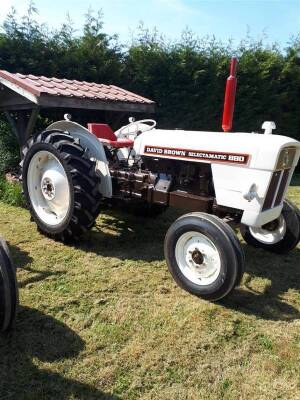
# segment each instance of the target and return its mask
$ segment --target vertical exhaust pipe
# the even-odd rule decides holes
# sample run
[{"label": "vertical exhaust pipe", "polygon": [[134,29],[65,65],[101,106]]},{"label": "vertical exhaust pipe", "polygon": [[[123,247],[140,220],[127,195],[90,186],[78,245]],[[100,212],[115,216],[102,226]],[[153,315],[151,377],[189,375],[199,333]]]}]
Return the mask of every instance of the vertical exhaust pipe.
[{"label": "vertical exhaust pipe", "polygon": [[229,132],[232,128],[233,116],[235,103],[235,99],[237,82],[236,74],[237,64],[237,58],[233,57],[231,60],[230,69],[230,74],[228,78],[227,78],[225,94],[224,103],[223,115],[222,122],[222,128],[224,132]]}]

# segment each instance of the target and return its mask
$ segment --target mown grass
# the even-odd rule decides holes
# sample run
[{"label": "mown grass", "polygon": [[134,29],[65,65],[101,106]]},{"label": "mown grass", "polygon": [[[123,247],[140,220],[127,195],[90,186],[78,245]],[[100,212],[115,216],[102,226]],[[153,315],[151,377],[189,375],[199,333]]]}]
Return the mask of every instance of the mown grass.
[{"label": "mown grass", "polygon": [[[98,219],[97,226],[74,247],[51,241],[39,234],[26,209],[0,203],[0,233],[8,240],[18,272],[20,291],[20,306],[15,333],[0,340],[0,399],[165,399],[300,399],[300,246],[288,255],[277,256],[245,246],[247,270],[241,285],[230,298],[218,304],[213,304],[191,296],[177,287],[168,272],[163,255],[163,241],[166,230],[176,216],[171,210],[157,220],[144,220],[115,210],[105,210]],[[288,194],[300,206],[300,187],[293,186]]]}]

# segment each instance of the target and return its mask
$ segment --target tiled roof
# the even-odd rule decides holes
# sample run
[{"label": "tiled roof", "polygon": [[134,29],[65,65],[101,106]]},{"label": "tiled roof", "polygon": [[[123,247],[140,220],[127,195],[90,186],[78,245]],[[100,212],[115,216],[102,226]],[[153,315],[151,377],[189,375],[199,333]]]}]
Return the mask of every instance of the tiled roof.
[{"label": "tiled roof", "polygon": [[18,73],[11,73],[0,69],[0,77],[20,87],[35,96],[39,97],[44,95],[62,97],[67,98],[96,100],[106,102],[130,103],[139,104],[154,104],[154,102],[148,99],[113,85],[109,85],[73,80],[53,78],[49,78],[44,76],[25,75]]}]

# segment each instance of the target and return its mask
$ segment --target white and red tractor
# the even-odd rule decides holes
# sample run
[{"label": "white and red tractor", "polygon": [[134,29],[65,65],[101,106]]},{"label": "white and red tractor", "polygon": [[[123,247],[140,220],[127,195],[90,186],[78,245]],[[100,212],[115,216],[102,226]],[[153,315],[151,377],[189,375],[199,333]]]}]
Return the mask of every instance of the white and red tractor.
[{"label": "white and red tractor", "polygon": [[244,270],[244,253],[233,227],[239,227],[244,240],[249,244],[276,253],[288,252],[298,245],[300,234],[300,223],[299,210],[285,196],[300,154],[300,143],[292,138],[271,134],[275,126],[273,122],[263,123],[264,134],[254,133],[229,132],[232,122],[236,82],[235,77],[236,64],[234,59],[231,66],[231,74],[227,81],[223,119],[223,132],[172,130],[157,129],[155,120],[134,121],[130,118],[130,123],[115,132],[106,124],[90,123],[87,128],[72,121],[67,115],[65,120],[53,123],[44,131],[30,138],[23,150],[22,171],[24,193],[32,216],[40,231],[58,240],[67,241],[77,238],[92,227],[101,209],[103,202],[125,202],[133,204],[153,216],[162,212],[168,207],[182,208],[188,211],[171,225],[165,237],[165,257],[172,276],[180,286],[191,293],[213,301],[220,299],[229,294],[241,280]]}]

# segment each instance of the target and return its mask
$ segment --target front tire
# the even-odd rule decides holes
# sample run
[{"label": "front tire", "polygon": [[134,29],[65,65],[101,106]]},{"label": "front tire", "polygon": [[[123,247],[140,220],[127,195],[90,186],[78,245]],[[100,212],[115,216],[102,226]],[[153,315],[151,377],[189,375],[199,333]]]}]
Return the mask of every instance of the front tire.
[{"label": "front tire", "polygon": [[69,133],[56,130],[43,132],[30,139],[23,150],[24,158],[21,164],[22,168],[23,188],[25,197],[33,219],[42,233],[55,239],[66,242],[75,239],[92,227],[100,209],[101,197],[99,190],[100,179],[95,170],[95,162],[90,160],[82,147]]},{"label": "front tire", "polygon": [[12,264],[10,255],[5,241],[0,238],[0,332],[5,332],[9,330],[12,326],[15,320],[18,303],[18,290],[15,269]]},{"label": "front tire", "polygon": [[214,216],[202,213],[191,213],[178,218],[171,226],[166,234],[165,243],[165,256],[169,270],[177,284],[187,291],[206,300],[216,301],[221,299],[228,295],[240,281],[244,270],[244,256],[240,245],[237,239],[233,239],[234,232],[220,219]]},{"label": "front tire", "polygon": [[243,237],[247,244],[257,248],[261,248],[274,253],[281,254],[287,253],[295,248],[299,242],[300,236],[300,213],[298,208],[291,202],[285,199],[280,217],[279,218],[259,228],[250,227],[245,225],[241,225],[240,229],[242,237]]}]

